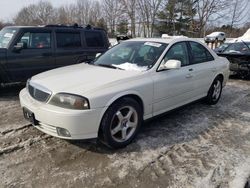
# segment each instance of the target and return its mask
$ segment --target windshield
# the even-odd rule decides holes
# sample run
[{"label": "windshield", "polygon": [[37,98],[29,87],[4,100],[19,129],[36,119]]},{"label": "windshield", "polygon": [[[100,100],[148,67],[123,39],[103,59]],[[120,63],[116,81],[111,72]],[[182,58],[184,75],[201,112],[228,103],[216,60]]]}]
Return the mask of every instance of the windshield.
[{"label": "windshield", "polygon": [[224,53],[241,53],[245,54],[246,53],[250,53],[250,44],[248,41],[247,43],[243,42],[236,42],[238,43],[234,43],[230,45],[229,46],[229,47],[225,49]]},{"label": "windshield", "polygon": [[9,44],[9,43],[13,37],[17,30],[18,29],[5,28],[7,29],[2,29],[0,32],[0,48],[7,48]]},{"label": "windshield", "polygon": [[225,43],[221,44],[218,48],[218,49],[222,49],[222,50],[229,46],[231,44],[229,43]]},{"label": "windshield", "polygon": [[126,41],[112,48],[105,53],[97,59],[93,64],[108,67],[113,67],[125,70],[127,70],[144,71],[150,69],[156,62],[167,46],[167,44],[155,42],[135,41]]}]

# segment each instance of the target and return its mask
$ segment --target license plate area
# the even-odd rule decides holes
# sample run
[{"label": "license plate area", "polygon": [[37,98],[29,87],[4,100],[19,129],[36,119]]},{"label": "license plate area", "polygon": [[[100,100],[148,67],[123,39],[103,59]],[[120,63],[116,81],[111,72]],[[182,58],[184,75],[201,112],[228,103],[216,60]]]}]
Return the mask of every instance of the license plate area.
[{"label": "license plate area", "polygon": [[28,108],[23,108],[23,112],[24,118],[30,122],[34,125],[36,125],[34,126],[38,125],[38,122],[35,118],[35,117],[34,113],[27,109]]}]

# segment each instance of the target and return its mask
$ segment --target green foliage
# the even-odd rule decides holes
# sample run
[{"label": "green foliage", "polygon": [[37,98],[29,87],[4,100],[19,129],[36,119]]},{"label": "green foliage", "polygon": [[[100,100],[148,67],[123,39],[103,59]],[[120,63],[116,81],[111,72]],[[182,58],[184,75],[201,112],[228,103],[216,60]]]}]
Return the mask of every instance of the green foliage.
[{"label": "green foliage", "polygon": [[192,31],[192,29],[193,19],[196,13],[196,11],[195,6],[198,1],[199,0],[169,0],[164,9],[164,10],[160,11],[158,15],[160,22],[159,26],[157,26],[157,30],[161,33],[166,33],[172,35],[185,35],[189,36]]}]

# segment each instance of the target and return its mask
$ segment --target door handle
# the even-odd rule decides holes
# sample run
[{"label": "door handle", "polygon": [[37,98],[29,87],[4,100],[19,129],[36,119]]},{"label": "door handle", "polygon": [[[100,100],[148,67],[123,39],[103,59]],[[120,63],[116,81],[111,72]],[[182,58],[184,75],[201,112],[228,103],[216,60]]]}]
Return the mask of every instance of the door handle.
[{"label": "door handle", "polygon": [[188,74],[187,73],[186,78],[192,78],[194,76],[192,74]]},{"label": "door handle", "polygon": [[192,67],[191,69],[190,67],[189,71],[193,71]]},{"label": "door handle", "polygon": [[216,72],[218,70],[216,68],[212,68],[212,72]]}]

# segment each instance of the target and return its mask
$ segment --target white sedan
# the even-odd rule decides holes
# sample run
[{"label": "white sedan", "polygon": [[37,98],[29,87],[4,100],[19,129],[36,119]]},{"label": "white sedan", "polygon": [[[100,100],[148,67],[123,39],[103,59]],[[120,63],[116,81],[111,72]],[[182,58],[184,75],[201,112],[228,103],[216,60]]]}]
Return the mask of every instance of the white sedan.
[{"label": "white sedan", "polygon": [[227,59],[218,56],[210,49],[198,41],[187,38],[179,38],[177,39],[134,39],[126,41],[112,48],[98,58],[93,62],[89,64],[84,63],[57,69],[42,73],[33,77],[27,82],[27,86],[20,93],[20,100],[24,115],[36,128],[48,134],[65,139],[85,139],[98,137],[100,141],[113,148],[118,148],[123,147],[130,143],[135,137],[143,121],[191,102],[205,97],[208,104],[216,104],[220,98],[222,89],[225,85],[228,79],[229,73],[229,63]]}]

